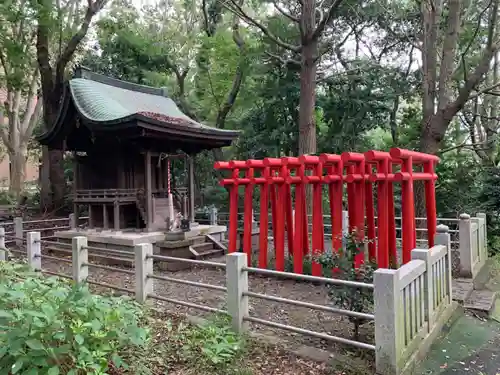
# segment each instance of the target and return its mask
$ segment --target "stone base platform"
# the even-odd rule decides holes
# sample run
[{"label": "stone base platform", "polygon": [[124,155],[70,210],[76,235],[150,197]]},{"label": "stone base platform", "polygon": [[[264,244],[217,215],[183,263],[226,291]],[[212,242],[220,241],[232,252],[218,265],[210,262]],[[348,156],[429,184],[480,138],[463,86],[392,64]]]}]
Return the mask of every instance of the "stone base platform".
[{"label": "stone base platform", "polygon": [[[55,241],[61,243],[70,244],[73,238],[79,236],[87,237],[89,249],[89,260],[110,265],[133,266],[134,246],[140,244],[149,243],[153,245],[154,254],[185,258],[204,259],[226,252],[217,245],[224,239],[227,228],[223,226],[197,225],[187,232],[165,232],[161,231],[149,232],[138,232],[134,230],[124,231],[88,229],[73,229],[54,233]],[[106,251],[106,249],[112,250],[129,251],[131,256],[124,254],[117,255]],[[182,269],[181,264],[170,263],[171,267],[167,267],[168,270]],[[46,248],[51,252],[57,252],[57,245],[51,245]],[[207,235],[212,238],[206,240]],[[68,246],[63,246],[66,251]],[[115,259],[105,259],[110,257]]]},{"label": "stone base platform", "polygon": [[132,247],[138,244],[147,243],[153,244],[159,241],[163,241],[165,238],[165,233],[160,231],[152,232],[137,232],[106,230],[84,229],[77,230],[76,228],[72,230],[62,231],[54,233],[54,237],[61,240],[64,239],[70,240],[74,237],[81,236],[86,236],[90,246],[98,246],[96,245],[90,245],[90,242],[109,245],[115,245],[119,247]]},{"label": "stone base platform", "polygon": [[208,235],[213,235],[218,241],[224,240],[224,235],[227,230],[227,226],[213,225],[204,225],[201,224],[191,227],[191,230],[187,232],[177,231],[169,232],[165,232],[164,241],[175,241],[188,240],[196,237]]}]

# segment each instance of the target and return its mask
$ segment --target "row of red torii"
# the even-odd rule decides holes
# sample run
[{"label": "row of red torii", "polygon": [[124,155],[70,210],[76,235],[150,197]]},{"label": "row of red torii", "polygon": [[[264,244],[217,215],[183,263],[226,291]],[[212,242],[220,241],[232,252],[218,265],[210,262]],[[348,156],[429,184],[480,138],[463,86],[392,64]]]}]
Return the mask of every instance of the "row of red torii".
[{"label": "row of red torii", "polygon": [[[401,184],[402,250],[402,263],[408,263],[411,258],[411,250],[416,247],[416,226],[414,200],[414,181],[424,181],[428,239],[428,246],[432,247],[437,224],[435,192],[435,167],[439,160],[438,156],[393,147],[390,152],[370,151],[363,153],[345,152],[341,154],[302,155],[298,157],[266,158],[262,160],[215,162],[215,169],[231,171],[231,177],[222,179],[221,184],[229,188],[230,200],[228,252],[237,252],[238,212],[238,187],[244,186],[243,252],[247,254],[250,265],[252,252],[253,198],[256,188],[260,194],[260,224],[258,266],[266,269],[268,265],[268,234],[269,206],[271,206],[271,220],[275,251],[275,269],[284,272],[285,264],[285,236],[288,242],[289,254],[293,255],[293,268],[295,273],[303,273],[304,256],[323,254],[325,247],[325,240],[323,216],[323,187],[327,186],[332,229],[332,249],[341,249],[343,232],[342,218],[344,185],[347,191],[347,208],[349,219],[349,232],[356,232],[359,238],[368,240],[368,256],[382,268],[387,268],[397,260],[397,248],[394,198],[394,184]],[[312,252],[309,251],[308,219],[306,203],[306,185],[312,185],[312,235],[311,242]],[[312,274],[318,276],[322,274],[321,265],[313,261]],[[355,258],[355,268],[364,262],[365,254],[360,253]],[[374,200],[374,189],[376,189],[376,206]]]}]

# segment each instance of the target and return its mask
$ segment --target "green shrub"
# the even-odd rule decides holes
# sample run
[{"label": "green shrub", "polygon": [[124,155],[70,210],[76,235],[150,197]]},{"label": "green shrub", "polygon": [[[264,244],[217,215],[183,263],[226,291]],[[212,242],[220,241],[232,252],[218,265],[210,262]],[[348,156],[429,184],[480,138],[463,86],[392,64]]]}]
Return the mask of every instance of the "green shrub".
[{"label": "green shrub", "polygon": [[140,306],[131,300],[123,297],[106,297],[92,294],[86,286],[76,286],[69,282],[54,277],[46,278],[29,271],[21,264],[0,262],[0,374],[42,374],[56,375],[61,374],[75,375],[92,374],[105,374],[110,367],[127,367],[118,354],[132,347],[142,347],[148,342],[148,331],[140,326],[142,315]]},{"label": "green shrub", "polygon": [[194,367],[217,370],[221,373],[231,367],[244,351],[244,340],[230,328],[228,319],[218,318],[199,325],[180,325],[177,329],[176,334],[179,342],[182,342],[181,352],[181,356],[184,361]]},{"label": "green shrub", "polygon": [[[332,277],[343,280],[369,283],[373,283],[373,274],[377,267],[376,263],[372,261],[365,262],[356,269],[354,266],[354,259],[357,254],[364,252],[367,241],[360,241],[355,232],[346,237],[345,245],[345,249],[340,249],[336,252],[326,252],[317,259],[324,269],[334,270]],[[340,285],[338,286],[331,286],[329,293],[333,303],[338,306],[347,310],[364,313],[371,313],[373,310],[373,291],[365,288],[357,288]],[[349,319],[354,325],[354,338],[358,340],[359,332],[359,326],[367,322],[363,318],[349,317]]]}]

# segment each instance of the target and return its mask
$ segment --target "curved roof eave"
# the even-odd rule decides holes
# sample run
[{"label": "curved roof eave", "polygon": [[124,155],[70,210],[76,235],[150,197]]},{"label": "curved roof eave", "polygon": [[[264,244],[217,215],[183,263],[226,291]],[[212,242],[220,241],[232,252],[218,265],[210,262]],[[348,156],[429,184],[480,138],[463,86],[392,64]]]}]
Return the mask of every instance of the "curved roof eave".
[{"label": "curved roof eave", "polygon": [[66,117],[69,106],[71,102],[69,92],[69,88],[66,82],[63,89],[63,96],[61,100],[61,105],[57,115],[56,120],[52,126],[52,127],[47,130],[38,136],[35,137],[35,140],[43,145],[49,145],[54,138],[61,132],[61,128],[64,122],[63,118]]},{"label": "curved roof eave", "polygon": [[[34,139],[44,145],[49,145],[63,130],[64,120],[68,112],[68,109],[71,104],[78,114],[84,121],[84,125],[95,131],[116,131],[123,130],[125,124],[128,123],[127,127],[134,126],[130,123],[137,122],[137,126],[149,128],[147,124],[153,125],[155,131],[169,134],[171,129],[176,134],[180,133],[186,136],[191,136],[200,139],[208,136],[211,139],[229,142],[228,145],[233,141],[239,137],[242,131],[211,128],[207,126],[195,127],[185,126],[178,124],[158,120],[138,113],[116,119],[105,121],[97,121],[86,116],[85,112],[80,110],[78,103],[73,97],[68,84],[66,84],[63,93],[62,104],[56,120],[53,127]],[[142,122],[146,126],[141,125]]]}]

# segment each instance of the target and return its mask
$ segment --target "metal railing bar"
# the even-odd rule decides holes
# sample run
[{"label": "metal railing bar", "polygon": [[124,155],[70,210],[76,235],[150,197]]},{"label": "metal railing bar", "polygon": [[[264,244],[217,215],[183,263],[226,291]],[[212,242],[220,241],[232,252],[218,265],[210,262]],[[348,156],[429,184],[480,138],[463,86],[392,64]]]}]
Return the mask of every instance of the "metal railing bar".
[{"label": "metal railing bar", "polygon": [[1,222],[0,225],[0,227],[10,225],[14,225],[14,222]]},{"label": "metal railing bar", "polygon": [[115,267],[97,264],[89,263],[83,263],[84,266],[86,266],[99,269],[107,270],[115,272],[118,272],[131,275],[135,275],[135,271],[128,270]]},{"label": "metal railing bar", "polygon": [[152,255],[147,257],[150,259],[164,261],[175,261],[194,264],[198,265],[214,267],[226,268],[226,264],[224,263],[212,262],[208,261],[204,261],[189,259],[172,257],[168,256]]},{"label": "metal railing bar", "polygon": [[58,246],[72,247],[72,245],[71,243],[67,243],[61,242],[47,240],[41,239],[40,240],[36,242],[38,242],[42,244]]},{"label": "metal railing bar", "polygon": [[244,317],[244,320],[250,322],[284,330],[317,338],[357,347],[362,349],[375,350],[375,345],[370,344],[351,340],[309,330],[287,325],[253,317]]},{"label": "metal railing bar", "polygon": [[5,249],[8,251],[12,253],[17,254],[27,255],[27,252],[26,251],[11,249]]},{"label": "metal railing bar", "polygon": [[170,282],[187,285],[199,287],[209,289],[226,292],[227,288],[222,286],[218,286],[209,284],[185,280],[174,278],[168,277],[151,274],[146,277],[158,280]]},{"label": "metal railing bar", "polygon": [[22,237],[18,237],[14,235],[11,236],[5,235],[4,238],[9,238],[15,240],[19,240],[26,241],[26,239]]},{"label": "metal railing bar", "polygon": [[[440,221],[458,222],[461,219],[455,218],[448,218],[438,217],[437,220]],[[224,217],[229,217],[229,213],[225,212],[217,212],[217,214],[218,220],[221,216]],[[422,220],[426,221],[428,219],[425,217],[417,217],[414,219],[418,220]],[[397,220],[402,220],[402,216],[395,216],[394,219]],[[323,215],[323,218],[330,219],[332,215]],[[256,213],[254,214],[255,218],[260,217],[260,213]],[[245,213],[238,213],[238,217],[243,217]],[[311,219],[312,215],[307,215],[309,219],[310,217]],[[220,221],[228,221],[228,219],[224,219]],[[375,219],[378,219],[378,216],[374,216]],[[271,213],[267,216],[271,217]],[[238,220],[241,221],[243,220]]]},{"label": "metal railing bar", "polygon": [[265,269],[250,267],[245,267],[242,269],[250,273],[263,274],[261,275],[274,276],[297,280],[317,282],[334,285],[340,285],[357,288],[361,288],[373,290],[375,285],[366,283],[345,280],[330,278],[307,275]]},{"label": "metal railing bar", "polygon": [[180,305],[186,307],[193,308],[213,313],[227,314],[227,311],[207,306],[205,306],[189,302],[181,301],[175,299],[169,298],[154,294],[148,294],[147,297],[150,298],[174,304]]},{"label": "metal railing bar", "polygon": [[309,308],[315,310],[333,313],[335,314],[354,317],[369,320],[374,320],[376,317],[372,314],[363,313],[354,311],[347,310],[316,304],[294,300],[289,299],[280,297],[257,293],[251,292],[242,293],[249,297],[278,302],[301,307]]},{"label": "metal railing bar", "polygon": [[42,274],[47,274],[64,278],[73,280],[73,278],[72,276],[56,272],[54,272],[46,270],[41,270]]},{"label": "metal railing bar", "polygon": [[32,232],[37,231],[37,232],[53,230],[67,229],[72,228],[69,226],[61,226],[57,227],[51,227],[37,228],[23,229],[22,233]]},{"label": "metal railing bar", "polygon": [[47,219],[31,220],[21,222],[24,224],[35,224],[47,222],[67,221],[69,221],[69,218],[67,217],[65,218],[59,218]]},{"label": "metal railing bar", "polygon": [[[91,250],[97,251],[101,251],[106,252],[110,254],[121,255],[127,255],[133,257],[134,255],[134,251],[129,251],[112,249],[89,246],[84,247],[83,248],[88,250],[89,251],[93,251]],[[90,253],[88,254],[92,254],[94,253]]]},{"label": "metal railing bar", "polygon": [[104,255],[92,253],[88,254],[89,259],[91,257],[97,258],[104,259],[121,262],[127,262],[131,264],[132,266],[134,263],[134,259],[132,258],[122,258],[110,257],[106,255]]},{"label": "metal railing bar", "polygon": [[55,248],[51,247],[47,247],[42,250],[45,250],[55,251],[70,255],[72,256],[73,253],[72,250],[67,249]]},{"label": "metal railing bar", "polygon": [[91,280],[86,280],[87,283],[91,285],[94,285],[102,287],[116,290],[131,294],[132,294],[136,293],[132,290],[127,288],[120,287],[105,283],[98,282]]},{"label": "metal railing bar", "polygon": [[46,259],[51,260],[63,262],[67,263],[72,264],[72,260],[70,259],[68,259],[57,257],[45,255],[39,257],[44,260]]}]

